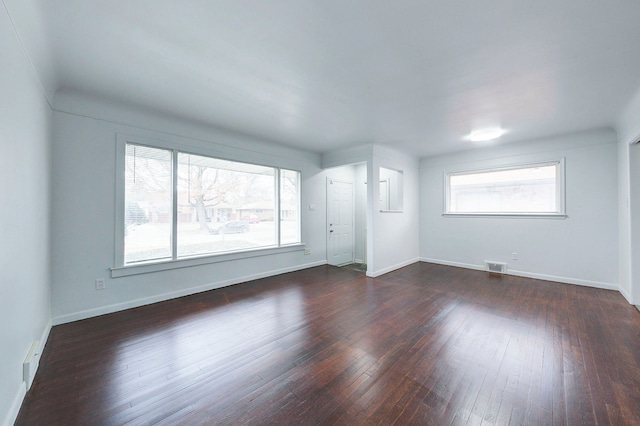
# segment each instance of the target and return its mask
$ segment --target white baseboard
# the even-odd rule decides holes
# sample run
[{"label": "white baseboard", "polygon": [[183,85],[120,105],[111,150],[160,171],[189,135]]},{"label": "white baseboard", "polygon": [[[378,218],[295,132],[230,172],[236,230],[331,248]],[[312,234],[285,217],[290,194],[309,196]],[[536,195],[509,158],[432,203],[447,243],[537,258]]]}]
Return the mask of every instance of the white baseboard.
[{"label": "white baseboard", "polygon": [[385,274],[401,268],[417,262],[421,259],[417,258],[413,258],[415,259],[408,260],[389,267],[378,270],[374,272],[371,272],[367,271],[366,275],[373,278],[378,277]]},{"label": "white baseboard", "polygon": [[619,286],[618,290],[627,301],[628,303],[634,305],[633,300],[631,296],[626,290]]},{"label": "white baseboard", "polygon": [[[27,392],[26,382],[22,381],[18,387],[13,401],[10,407],[10,409],[2,423],[2,426],[10,426],[14,424],[19,412]],[[51,318],[47,323],[40,338],[37,350],[40,355],[46,345],[52,326]]]},{"label": "white baseboard", "polygon": [[263,278],[310,268],[327,264],[326,260],[302,264],[280,269],[267,271],[255,274],[237,277],[225,280],[194,287],[183,289],[176,291],[105,306],[81,311],[55,317],[52,324],[57,325],[120,311],[159,302],[202,292]]},{"label": "white baseboard", "polygon": [[596,288],[619,291],[619,286],[615,284],[579,279],[564,277],[549,275],[532,273],[521,271],[511,270],[507,270],[507,274],[517,276],[536,279],[540,280],[558,282]]},{"label": "white baseboard", "polygon": [[[579,285],[584,286],[612,290],[621,291],[620,287],[616,284],[607,283],[587,280],[572,278],[550,275],[513,270],[508,268],[507,269],[506,275],[510,275],[548,281]],[[478,265],[428,258],[420,258],[420,261],[425,262],[476,270],[486,270],[483,265]]]},{"label": "white baseboard", "polygon": [[448,266],[458,267],[467,269],[478,270],[482,270],[482,271],[486,270],[484,266],[464,263],[451,261],[442,260],[438,259],[426,258],[421,257],[420,260],[422,262],[438,264]]}]

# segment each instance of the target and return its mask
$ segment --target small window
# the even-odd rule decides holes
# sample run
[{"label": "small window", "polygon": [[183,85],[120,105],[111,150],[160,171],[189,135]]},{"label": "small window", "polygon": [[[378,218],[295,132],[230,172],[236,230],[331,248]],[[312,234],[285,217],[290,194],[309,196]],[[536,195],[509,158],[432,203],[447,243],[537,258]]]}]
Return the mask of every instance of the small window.
[{"label": "small window", "polygon": [[445,214],[490,215],[545,215],[555,216],[564,215],[564,172],[563,161],[550,162],[476,171],[446,173],[446,203]]}]

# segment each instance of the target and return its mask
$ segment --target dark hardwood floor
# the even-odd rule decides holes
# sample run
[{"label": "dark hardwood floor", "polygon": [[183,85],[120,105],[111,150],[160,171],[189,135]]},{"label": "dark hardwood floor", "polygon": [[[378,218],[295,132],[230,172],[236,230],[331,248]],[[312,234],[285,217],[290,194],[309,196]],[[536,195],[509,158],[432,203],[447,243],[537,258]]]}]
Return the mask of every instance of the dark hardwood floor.
[{"label": "dark hardwood floor", "polygon": [[228,424],[454,424],[539,425],[640,424],[640,314],[616,292],[485,273],[419,262],[373,280],[361,273],[328,266],[318,267],[59,326],[52,329],[35,382],[26,397],[17,421],[17,425]]}]

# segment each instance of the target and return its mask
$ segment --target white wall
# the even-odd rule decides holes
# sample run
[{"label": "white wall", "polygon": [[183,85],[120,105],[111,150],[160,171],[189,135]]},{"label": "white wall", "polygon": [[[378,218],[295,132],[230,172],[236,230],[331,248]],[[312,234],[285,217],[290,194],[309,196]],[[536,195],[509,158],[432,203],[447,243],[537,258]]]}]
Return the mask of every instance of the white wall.
[{"label": "white wall", "polygon": [[[334,167],[347,164],[366,163],[366,179],[368,183],[366,190],[366,259],[368,276],[375,277],[415,262],[419,260],[419,240],[418,236],[419,220],[419,184],[418,179],[419,163],[417,159],[386,146],[374,145],[364,145],[326,153],[322,157],[322,167]],[[371,184],[373,182],[379,182],[379,167],[403,171],[404,193],[403,212],[379,212],[379,185]]]},{"label": "white wall", "polygon": [[619,270],[621,291],[630,302],[640,306],[640,256],[640,176],[640,147],[636,142],[640,141],[640,90],[638,90],[618,121],[616,128],[618,133],[619,171],[618,181],[619,191]]},{"label": "white wall", "polygon": [[[326,263],[326,246],[324,232],[326,213],[325,174],[320,168],[320,156],[270,144],[248,137],[156,115],[150,112],[115,104],[78,94],[60,92],[56,97],[55,108],[54,116],[53,187],[52,218],[53,222],[52,305],[54,323],[60,323],[114,311],[283,272]],[[304,255],[302,249],[297,251],[111,279],[109,268],[114,266],[116,133],[201,147],[214,155],[231,159],[296,169],[302,171],[302,240],[311,250],[311,255]],[[96,278],[106,278],[106,290],[95,290],[94,282]],[[310,203],[317,206],[313,212],[309,208]]]},{"label": "white wall", "polygon": [[47,336],[49,327],[50,312],[50,186],[51,112],[40,83],[21,47],[5,9],[0,7],[0,98],[0,143],[2,147],[0,158],[0,179],[3,183],[0,217],[0,336],[0,424],[13,424],[26,390],[22,374],[22,364],[33,342]]},{"label": "white wall", "polygon": [[37,83],[45,93],[46,97],[50,102],[53,98],[58,85],[54,64],[53,50],[50,44],[50,35],[47,26],[47,18],[43,10],[40,0],[1,0],[5,5],[20,36],[20,41],[29,56],[29,59],[37,73]]},{"label": "white wall", "polygon": [[[618,289],[618,250],[617,227],[618,218],[617,159],[616,135],[612,130],[604,129],[526,143],[495,147],[423,159],[420,172],[421,196],[420,256],[424,260],[481,269],[485,260],[506,262],[511,273],[559,281],[607,288]],[[567,219],[466,217],[443,217],[444,199],[444,173],[451,169],[474,169],[504,165],[554,160],[566,158],[566,205]],[[518,253],[519,260],[511,260],[512,252]]]},{"label": "white wall", "polygon": [[415,262],[419,261],[419,163],[417,159],[384,146],[374,145],[372,167],[369,173],[369,182],[380,182],[380,166],[403,172],[403,210],[399,212],[381,212],[379,204],[379,185],[369,183],[369,213],[372,217],[372,230],[368,230],[368,235],[372,240],[372,252],[367,254],[372,267],[367,269],[367,275],[375,277]]}]

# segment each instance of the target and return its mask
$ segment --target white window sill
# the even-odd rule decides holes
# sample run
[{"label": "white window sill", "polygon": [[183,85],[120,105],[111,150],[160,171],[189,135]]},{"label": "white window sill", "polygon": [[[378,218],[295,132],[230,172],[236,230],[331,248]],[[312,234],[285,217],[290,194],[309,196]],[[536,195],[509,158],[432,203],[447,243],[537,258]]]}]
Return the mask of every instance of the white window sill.
[{"label": "white window sill", "polygon": [[303,250],[306,245],[302,243],[276,247],[260,248],[238,252],[207,255],[185,258],[177,260],[165,260],[154,262],[148,262],[116,267],[111,267],[111,278],[116,278],[176,269],[229,261],[284,253]]},{"label": "white window sill", "polygon": [[502,218],[521,218],[528,219],[526,218],[554,219],[565,219],[569,216],[565,214],[561,214],[541,213],[543,214],[527,213],[518,214],[512,213],[507,214],[495,213],[443,213],[442,216],[445,217],[479,217]]}]

